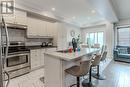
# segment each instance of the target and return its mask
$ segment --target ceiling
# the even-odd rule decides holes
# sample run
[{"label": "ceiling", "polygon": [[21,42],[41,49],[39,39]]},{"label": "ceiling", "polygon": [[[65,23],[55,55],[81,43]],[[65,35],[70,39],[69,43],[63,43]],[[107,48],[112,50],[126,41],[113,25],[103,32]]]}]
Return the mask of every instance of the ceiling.
[{"label": "ceiling", "polygon": [[[76,25],[79,26],[84,26],[90,23],[92,23],[102,21],[104,20],[104,17],[97,12],[96,9],[94,9],[89,3],[88,4],[86,0],[30,0],[32,1],[28,0],[16,0],[16,3],[22,4],[23,6],[23,4],[27,6],[28,7],[39,10],[39,12],[42,12],[44,14],[48,14],[48,12],[51,12],[52,13],[57,17],[61,18],[63,20]],[[52,11],[52,8],[55,8],[55,11]]]},{"label": "ceiling", "polygon": [[[95,0],[97,1],[93,0],[14,0],[17,2],[15,3],[31,9],[35,9],[37,12],[46,16],[54,17],[62,21],[70,23],[80,27],[86,27],[88,25],[98,23],[104,21],[116,22],[119,20],[117,19],[129,18],[130,16],[130,10],[129,12],[130,6],[129,7],[130,0]],[[52,8],[55,8],[55,11],[52,11]]]},{"label": "ceiling", "polygon": [[115,11],[117,15],[118,18],[121,19],[125,19],[130,18],[130,0],[111,0]]}]

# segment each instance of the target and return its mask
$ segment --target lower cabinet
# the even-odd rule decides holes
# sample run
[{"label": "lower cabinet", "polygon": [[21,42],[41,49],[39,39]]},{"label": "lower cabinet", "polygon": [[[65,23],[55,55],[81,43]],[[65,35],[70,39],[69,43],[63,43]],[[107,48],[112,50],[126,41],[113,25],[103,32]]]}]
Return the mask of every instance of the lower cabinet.
[{"label": "lower cabinet", "polygon": [[31,66],[31,70],[34,70],[40,68],[44,66],[44,54],[46,51],[53,52],[51,51],[56,51],[56,48],[47,48],[45,49],[37,49],[31,50],[30,54]]},{"label": "lower cabinet", "polygon": [[41,54],[40,56],[40,50],[38,49],[34,49],[36,50],[31,50],[30,61],[31,59],[31,70],[34,70],[40,67],[41,66],[40,62],[40,58]]},{"label": "lower cabinet", "polygon": [[40,49],[41,53],[40,51],[40,65],[43,66],[44,66],[44,54],[46,49]]}]

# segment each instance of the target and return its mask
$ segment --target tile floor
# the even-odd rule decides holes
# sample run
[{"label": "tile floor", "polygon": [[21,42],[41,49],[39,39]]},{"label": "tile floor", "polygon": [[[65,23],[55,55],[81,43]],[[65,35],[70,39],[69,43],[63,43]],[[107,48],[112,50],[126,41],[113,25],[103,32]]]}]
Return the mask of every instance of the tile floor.
[{"label": "tile floor", "polygon": [[[39,69],[31,72],[25,75],[11,79],[9,86],[10,87],[44,87],[44,86],[43,82],[40,81],[40,78],[44,76],[44,69],[42,68],[43,69]],[[111,61],[111,59],[107,59],[106,62],[102,62],[100,65],[101,67],[101,71],[102,71],[108,66]]]},{"label": "tile floor", "polygon": [[36,70],[29,73],[25,75],[11,79],[10,84],[9,82],[9,87],[44,87],[43,81],[42,83],[40,80],[40,78],[44,76],[44,69],[42,68],[43,69]]}]

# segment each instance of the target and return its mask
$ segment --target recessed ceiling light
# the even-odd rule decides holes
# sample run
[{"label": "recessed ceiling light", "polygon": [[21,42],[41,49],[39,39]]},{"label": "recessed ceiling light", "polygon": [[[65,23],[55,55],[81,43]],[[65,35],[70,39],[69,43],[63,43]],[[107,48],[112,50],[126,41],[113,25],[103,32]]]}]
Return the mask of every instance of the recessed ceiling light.
[{"label": "recessed ceiling light", "polygon": [[94,10],[90,11],[93,13],[96,13],[96,11]]},{"label": "recessed ceiling light", "polygon": [[44,16],[47,16],[46,12],[45,14],[44,12]]},{"label": "recessed ceiling light", "polygon": [[52,8],[52,11],[55,11],[55,8]]},{"label": "recessed ceiling light", "polygon": [[71,18],[76,19],[76,17],[74,16]]}]

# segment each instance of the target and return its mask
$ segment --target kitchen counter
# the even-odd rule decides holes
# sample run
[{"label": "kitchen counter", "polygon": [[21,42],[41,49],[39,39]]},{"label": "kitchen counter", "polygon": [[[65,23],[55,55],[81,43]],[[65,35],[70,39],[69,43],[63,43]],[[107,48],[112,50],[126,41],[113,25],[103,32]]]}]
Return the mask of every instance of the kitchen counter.
[{"label": "kitchen counter", "polygon": [[49,46],[45,47],[37,46],[27,46],[25,47],[31,50],[38,49],[39,49],[52,48],[57,48],[57,46]]},{"label": "kitchen counter", "polygon": [[74,60],[79,58],[87,54],[87,55],[91,54],[95,52],[97,52],[101,49],[89,48],[91,49],[87,48],[88,49],[85,48],[80,51],[69,53],[68,51],[67,53],[55,51],[56,52],[45,52],[45,54],[52,56],[54,56],[54,58],[58,58],[68,61]]},{"label": "kitchen counter", "polygon": [[95,48],[85,49],[86,48],[82,49],[80,50],[82,51],[69,53],[66,51],[61,51],[49,52],[45,52],[44,57],[45,57],[44,62],[45,66],[44,69],[45,73],[44,71],[45,75],[45,87],[68,87],[74,83],[76,83],[76,79],[75,77],[70,75],[65,72],[65,70],[73,66],[80,64],[81,61],[91,59],[89,58],[93,55],[92,54],[97,52],[101,49],[93,49]]}]

